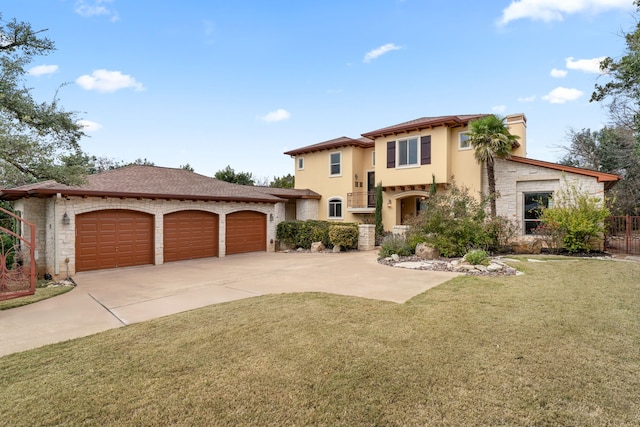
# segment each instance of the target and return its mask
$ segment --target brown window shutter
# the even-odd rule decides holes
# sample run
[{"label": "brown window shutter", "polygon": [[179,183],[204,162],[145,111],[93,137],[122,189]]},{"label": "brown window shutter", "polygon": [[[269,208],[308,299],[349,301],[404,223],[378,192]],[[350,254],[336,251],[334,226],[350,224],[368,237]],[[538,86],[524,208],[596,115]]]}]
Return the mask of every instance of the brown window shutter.
[{"label": "brown window shutter", "polygon": [[395,152],[395,141],[390,141],[388,142],[387,143],[387,168],[395,168],[396,155]]},{"label": "brown window shutter", "polygon": [[432,136],[428,135],[426,136],[422,136],[421,139],[421,165],[426,165],[431,164],[431,137]]}]

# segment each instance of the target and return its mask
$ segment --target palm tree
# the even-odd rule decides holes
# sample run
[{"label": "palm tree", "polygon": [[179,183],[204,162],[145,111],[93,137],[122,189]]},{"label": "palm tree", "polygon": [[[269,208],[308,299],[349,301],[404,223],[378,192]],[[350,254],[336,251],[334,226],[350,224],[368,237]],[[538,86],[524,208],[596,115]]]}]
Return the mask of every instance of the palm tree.
[{"label": "palm tree", "polygon": [[492,217],[497,217],[496,200],[495,159],[502,159],[509,158],[513,149],[515,143],[519,136],[510,134],[504,119],[495,115],[488,115],[470,122],[468,131],[469,141],[475,152],[474,154],[477,161],[486,165],[490,204],[490,212]]}]

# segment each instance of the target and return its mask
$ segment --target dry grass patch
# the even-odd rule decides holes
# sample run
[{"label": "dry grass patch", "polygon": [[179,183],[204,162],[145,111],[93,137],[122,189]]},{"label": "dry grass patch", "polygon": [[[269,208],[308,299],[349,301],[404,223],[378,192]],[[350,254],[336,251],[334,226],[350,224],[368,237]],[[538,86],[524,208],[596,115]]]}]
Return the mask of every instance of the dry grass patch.
[{"label": "dry grass patch", "polygon": [[544,263],[519,262],[526,276],[494,278],[463,276],[426,292],[403,305],[349,297],[310,293],[261,297],[208,307],[2,358],[0,410],[7,425],[329,425],[577,425],[639,425],[640,417],[640,264],[593,260],[548,261]]}]

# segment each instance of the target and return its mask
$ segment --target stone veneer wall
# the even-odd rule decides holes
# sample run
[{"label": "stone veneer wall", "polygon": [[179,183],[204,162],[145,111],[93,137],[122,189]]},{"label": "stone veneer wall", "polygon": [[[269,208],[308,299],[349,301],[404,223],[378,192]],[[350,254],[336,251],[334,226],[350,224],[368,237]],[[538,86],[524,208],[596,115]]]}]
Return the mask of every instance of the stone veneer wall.
[{"label": "stone veneer wall", "polygon": [[319,200],[315,199],[297,199],[296,204],[296,219],[299,220],[305,221],[310,219],[314,220],[318,220],[319,206]]},{"label": "stone veneer wall", "polygon": [[[29,198],[16,201],[13,206],[15,211],[26,221],[35,225],[35,239],[36,245],[35,249],[36,271],[38,277],[42,277],[46,271],[46,267],[43,259],[46,252],[46,221],[45,200],[36,198]],[[22,232],[25,239],[30,240],[30,228],[23,228]],[[26,252],[27,248],[23,246],[22,250]],[[28,255],[23,258],[29,260]]]},{"label": "stone veneer wall", "polygon": [[[557,191],[563,186],[569,184],[575,185],[593,196],[604,200],[604,183],[599,183],[596,178],[530,165],[503,160],[497,160],[495,165],[496,179],[496,189],[500,196],[497,200],[497,214],[502,215],[517,221],[520,227],[520,235],[525,237],[523,224],[524,206],[524,199],[523,194],[529,192],[536,192]],[[486,181],[486,171],[483,167],[483,193],[488,194],[488,185]]]},{"label": "stone veneer wall", "polygon": [[369,224],[359,224],[358,251],[366,251],[375,249],[375,225]]},{"label": "stone veneer wall", "polygon": [[[169,200],[103,198],[93,197],[84,198],[78,197],[53,197],[48,199],[26,199],[15,202],[15,209],[22,211],[24,219],[36,224],[37,270],[41,276],[45,271],[55,276],[66,276],[75,274],[75,216],[87,212],[109,209],[125,209],[149,213],[155,216],[155,264],[163,264],[163,215],[182,210],[199,210],[219,214],[219,257],[225,256],[225,239],[226,215],[239,211],[248,210],[261,212],[267,215],[267,252],[275,251],[276,225],[285,219],[285,204],[224,202],[187,201]],[[61,222],[65,213],[69,216],[70,222],[67,226]]]}]

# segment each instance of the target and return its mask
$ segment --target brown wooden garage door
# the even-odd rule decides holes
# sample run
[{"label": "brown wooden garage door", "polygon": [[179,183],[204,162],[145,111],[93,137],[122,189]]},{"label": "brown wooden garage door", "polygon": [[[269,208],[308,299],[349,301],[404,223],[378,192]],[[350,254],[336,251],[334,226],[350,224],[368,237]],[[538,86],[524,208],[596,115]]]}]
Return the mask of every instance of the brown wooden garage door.
[{"label": "brown wooden garage door", "polygon": [[266,226],[267,222],[265,214],[253,211],[241,211],[230,214],[226,216],[226,254],[234,254],[261,251],[266,251]]},{"label": "brown wooden garage door", "polygon": [[127,210],[103,210],[86,213],[76,216],[76,271],[84,271],[149,264],[154,264],[154,237],[153,216],[145,213]]},{"label": "brown wooden garage door", "polygon": [[166,262],[209,257],[216,257],[219,255],[218,248],[219,222],[217,214],[201,211],[179,211],[164,216],[164,261]]}]

